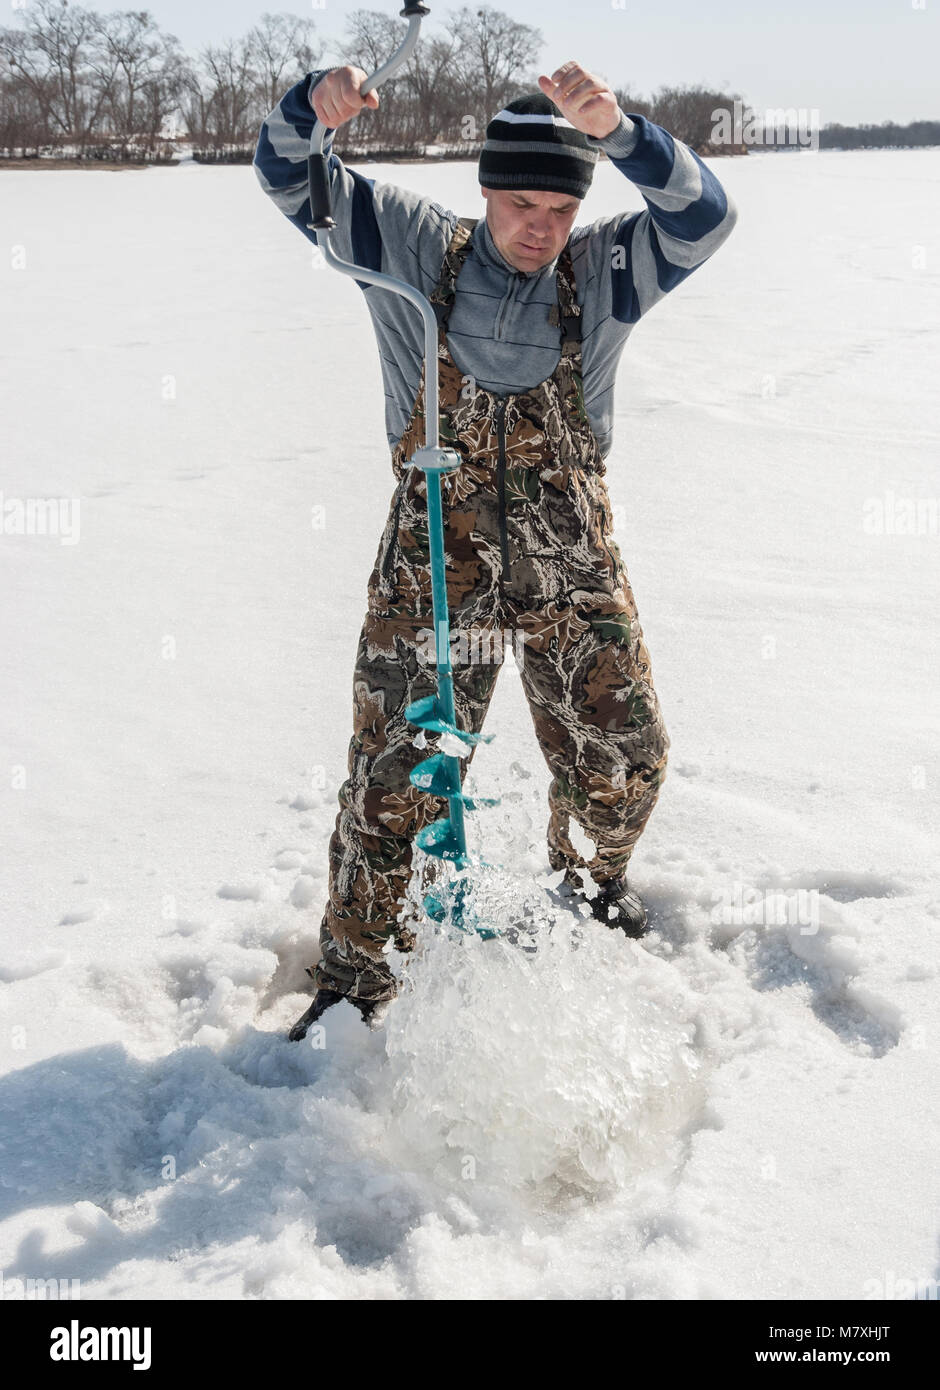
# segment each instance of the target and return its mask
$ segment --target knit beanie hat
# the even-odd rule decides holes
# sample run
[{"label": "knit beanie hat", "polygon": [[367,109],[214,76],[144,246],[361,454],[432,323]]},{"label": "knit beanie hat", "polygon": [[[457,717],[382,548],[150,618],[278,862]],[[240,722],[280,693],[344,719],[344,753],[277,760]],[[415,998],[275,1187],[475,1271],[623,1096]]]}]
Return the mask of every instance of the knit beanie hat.
[{"label": "knit beanie hat", "polygon": [[598,154],[585,135],[572,125],[549,98],[540,92],[513,100],[495,116],[487,126],[485,143],[479,159],[478,178],[481,186],[499,189],[523,189],[555,191],[583,199],[590,187]]}]

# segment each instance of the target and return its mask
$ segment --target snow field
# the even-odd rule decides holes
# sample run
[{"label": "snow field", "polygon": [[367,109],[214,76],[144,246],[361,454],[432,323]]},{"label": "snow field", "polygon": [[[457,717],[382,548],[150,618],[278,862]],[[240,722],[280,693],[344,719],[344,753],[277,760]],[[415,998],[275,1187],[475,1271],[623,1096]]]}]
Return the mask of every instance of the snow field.
[{"label": "snow field", "polygon": [[[313,266],[309,248],[266,204],[249,169],[3,175],[2,233],[27,252],[25,270],[4,270],[4,497],[81,497],[81,540],[0,534],[3,864],[0,868],[0,1268],[4,1278],[80,1278],[84,1298],[861,1298],[896,1279],[937,1277],[937,536],[865,530],[866,503],[936,496],[937,151],[724,160],[717,168],[742,210],[732,242],[639,325],[622,358],[609,487],[673,745],[666,787],[634,863],[655,929],[641,946],[585,920],[576,940],[545,897],[545,770],[511,664],[502,673],[468,788],[503,801],[472,819],[475,849],[502,867],[480,878],[478,908],[504,922],[526,910],[540,921],[539,952],[426,932],[415,955],[395,959],[406,986],[379,1033],[343,1004],[303,1046],[283,1036],[305,1005],[326,886],[326,852],[350,729],[350,679],[366,584],[392,484],[384,443],[380,375],[358,289]],[[470,165],[379,170],[465,212],[477,206]],[[621,181],[600,168],[590,216],[624,207]]]}]

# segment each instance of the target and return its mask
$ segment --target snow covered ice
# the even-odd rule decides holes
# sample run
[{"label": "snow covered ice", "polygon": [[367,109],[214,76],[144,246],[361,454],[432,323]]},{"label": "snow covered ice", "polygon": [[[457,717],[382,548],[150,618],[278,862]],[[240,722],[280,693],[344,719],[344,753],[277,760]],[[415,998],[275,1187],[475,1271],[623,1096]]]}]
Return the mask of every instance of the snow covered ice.
[{"label": "snow covered ice", "polygon": [[[621,359],[609,490],[673,746],[664,793],[636,855],[633,880],[650,905],[654,932],[639,944],[550,906],[544,839],[546,772],[511,661],[501,675],[467,790],[503,800],[472,818],[473,849],[501,867],[480,879],[481,911],[538,918],[538,952],[426,929],[413,956],[392,958],[406,988],[376,1033],[342,1004],[299,1046],[284,1036],[305,1005],[326,883],[326,850],[351,727],[350,679],[368,578],[391,491],[380,371],[360,290],[326,268],[261,194],[250,168],[2,174],[3,283],[3,497],[80,499],[77,538],[0,533],[3,863],[0,869],[0,1270],[5,1278],[79,1278],[84,1298],[861,1298],[938,1275],[937,938],[937,537],[926,502],[936,498],[940,151],[755,156],[718,165],[741,216],[729,245],[639,324]],[[479,205],[472,165],[371,168],[469,214]],[[585,213],[593,218],[624,208],[622,179],[601,165]],[[920,503],[924,526],[897,527],[907,502]]]}]

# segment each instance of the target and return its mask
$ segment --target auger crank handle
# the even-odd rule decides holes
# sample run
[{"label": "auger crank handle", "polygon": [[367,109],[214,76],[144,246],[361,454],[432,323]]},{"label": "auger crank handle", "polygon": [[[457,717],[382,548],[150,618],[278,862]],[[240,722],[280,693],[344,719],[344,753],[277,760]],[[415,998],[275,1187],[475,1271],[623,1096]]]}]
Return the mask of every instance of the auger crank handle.
[{"label": "auger crank handle", "polygon": [[[311,215],[310,228],[314,230],[331,230],[335,225],[332,213],[331,189],[327,158],[322,150],[327,129],[318,118],[314,125],[311,140],[311,149],[308,159],[308,186]],[[360,87],[360,94],[364,97],[406,62],[417,44],[421,22],[431,9],[420,0],[413,0],[398,13],[409,20],[408,31],[401,45],[389,59],[372,73]]]}]

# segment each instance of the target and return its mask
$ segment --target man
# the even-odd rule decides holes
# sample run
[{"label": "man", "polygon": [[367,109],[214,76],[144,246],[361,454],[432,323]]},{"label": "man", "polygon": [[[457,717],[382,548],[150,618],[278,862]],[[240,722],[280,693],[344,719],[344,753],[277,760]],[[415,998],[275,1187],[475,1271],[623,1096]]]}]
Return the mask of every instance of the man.
[{"label": "man", "polygon": [[[541,91],[509,103],[489,124],[477,174],[487,209],[484,220],[459,219],[432,200],[347,169],[330,150],[333,130],[379,99],[359,92],[367,74],[352,65],[312,73],[287,93],[262,127],[254,165],[263,189],[310,240],[305,162],[315,113],[328,128],[335,250],[343,259],[405,279],[431,299],[439,320],[441,443],[459,453],[462,466],[444,479],[445,554],[452,629],[460,635],[513,633],[521,642],[520,677],[550,771],[549,863],[563,874],[570,893],[586,895],[582,869],[597,886],[590,901],[595,918],[637,937],[646,929],[645,908],[626,882],[626,865],[659,795],[668,745],[632,592],[613,533],[603,463],[611,444],[614,380],[620,353],[637,320],[715,251],[734,227],[736,211],[716,178],[690,149],[642,116],[622,113],[608,85],[573,61],[538,79]],[[446,802],[412,787],[407,774],[426,755],[403,713],[409,703],[435,690],[425,482],[407,463],[424,439],[423,323],[416,309],[400,296],[361,282],[377,337],[385,386],[387,431],[397,485],[372,573],[354,677],[354,731],[330,850],[330,879],[313,1004],[289,1035],[296,1040],[327,1007],[346,997],[372,1025],[398,990],[384,948],[410,949],[414,937],[398,920],[411,877],[414,834],[446,812]],[[459,727],[479,733],[502,661],[501,643],[490,641],[453,666]],[[601,151],[642,191],[648,210],[607,217],[571,231]],[[588,862],[577,853],[568,834],[572,815],[597,848]]]}]

